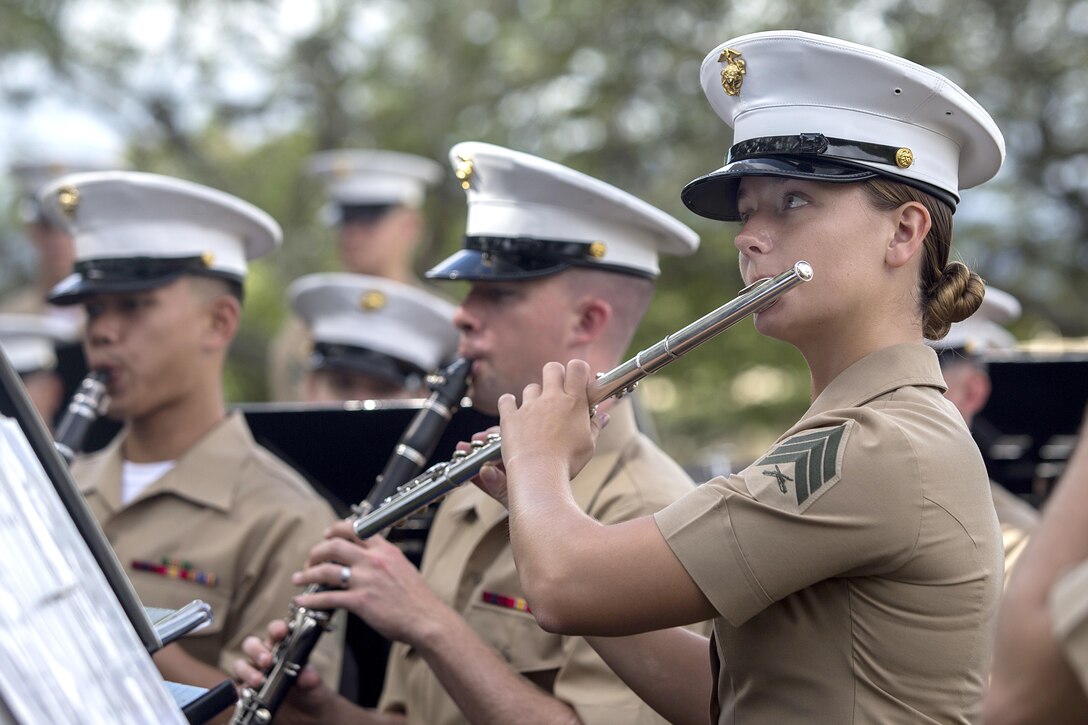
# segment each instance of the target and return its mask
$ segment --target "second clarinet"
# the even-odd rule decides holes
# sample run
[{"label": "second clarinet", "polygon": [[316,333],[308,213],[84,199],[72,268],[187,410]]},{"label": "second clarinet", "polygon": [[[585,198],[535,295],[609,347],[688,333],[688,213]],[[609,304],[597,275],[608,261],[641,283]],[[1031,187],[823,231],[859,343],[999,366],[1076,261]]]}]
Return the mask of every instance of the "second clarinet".
[{"label": "second clarinet", "polygon": [[[434,450],[467,389],[471,361],[460,358],[427,380],[433,392],[406,430],[366,500],[353,507],[354,517],[365,516],[373,507],[422,470]],[[305,664],[323,632],[328,628],[331,613],[292,605],[288,623],[289,635],[277,645],[272,655],[272,665],[261,688],[257,690],[246,688],[242,692],[231,721],[231,725],[247,725],[270,722]],[[303,592],[309,594],[321,591],[322,586],[312,585]]]}]

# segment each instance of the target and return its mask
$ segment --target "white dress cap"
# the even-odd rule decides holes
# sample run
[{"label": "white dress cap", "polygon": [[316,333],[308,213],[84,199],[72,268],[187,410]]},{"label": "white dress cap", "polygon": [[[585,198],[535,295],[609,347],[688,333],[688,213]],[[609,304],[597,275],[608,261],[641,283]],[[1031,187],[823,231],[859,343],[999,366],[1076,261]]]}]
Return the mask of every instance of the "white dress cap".
[{"label": "white dress cap", "polygon": [[4,351],[16,372],[22,374],[54,369],[57,363],[56,344],[76,341],[78,334],[78,324],[66,318],[41,315],[11,314],[0,314],[0,348]]},{"label": "white dress cap", "polygon": [[39,191],[51,181],[69,174],[127,168],[127,164],[123,159],[104,154],[95,157],[90,155],[73,156],[57,152],[35,156],[21,156],[10,164],[10,174],[18,185],[21,197],[20,216],[24,222],[40,221],[40,210],[37,197]]},{"label": "white dress cap", "polygon": [[403,205],[417,208],[422,202],[426,187],[436,184],[443,176],[442,166],[433,160],[405,153],[380,150],[345,150],[321,151],[310,158],[307,171],[324,184],[331,199],[340,208],[339,215],[334,221],[343,221],[345,213],[352,207]]},{"label": "white dress cap", "polygon": [[714,110],[735,132],[726,166],[689,184],[682,193],[685,203],[696,213],[715,219],[736,220],[735,190],[740,175],[773,175],[845,182],[883,176],[914,185],[948,202],[955,209],[960,190],[981,184],[996,175],[1006,154],[1002,134],[989,114],[965,92],[941,74],[883,51],[832,38],[794,31],[770,31],[743,36],[723,43],[706,57],[701,68],[701,85]]},{"label": "white dress cap", "polygon": [[268,253],[282,242],[281,228],[267,213],[235,196],[201,185],[161,175],[136,172],[116,171],[70,175],[53,181],[39,194],[43,210],[51,222],[67,229],[74,239],[76,255],[75,273],[55,287],[49,298],[55,304],[73,304],[88,294],[142,290],[162,286],[185,274],[214,276],[243,281],[247,270],[246,261]]},{"label": "white dress cap", "polygon": [[935,341],[927,340],[927,344],[939,351],[946,350],[956,350],[972,355],[984,354],[988,352],[1005,351],[1014,349],[1018,340],[1003,326],[1018,319],[1021,313],[1021,305],[1013,295],[996,288],[987,286],[983,301],[978,310],[965,320],[952,324],[948,334],[940,340]]},{"label": "white dress cap", "polygon": [[484,143],[466,141],[451,148],[450,157],[456,176],[467,193],[468,211],[463,249],[429,271],[427,277],[472,280],[526,279],[550,275],[573,266],[602,269],[653,278],[659,274],[658,253],[683,256],[696,251],[700,239],[694,231],[665,212],[616,187],[556,163],[535,156]]},{"label": "white dress cap", "polygon": [[452,321],[455,306],[440,298],[416,287],[379,277],[345,273],[325,273],[305,276],[294,281],[288,289],[288,296],[295,311],[308,326],[316,349],[310,365],[314,368],[343,368],[381,375],[401,385],[408,378],[434,370],[455,356],[459,335]]}]

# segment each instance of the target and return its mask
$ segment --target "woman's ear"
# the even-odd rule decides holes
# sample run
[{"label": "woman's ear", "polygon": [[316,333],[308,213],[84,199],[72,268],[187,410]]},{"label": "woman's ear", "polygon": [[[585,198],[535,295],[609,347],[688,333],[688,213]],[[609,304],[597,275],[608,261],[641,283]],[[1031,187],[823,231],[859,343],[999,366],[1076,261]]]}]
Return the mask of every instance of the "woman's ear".
[{"label": "woman's ear", "polygon": [[912,201],[902,204],[896,211],[896,228],[886,250],[885,261],[890,267],[900,267],[906,264],[917,255],[923,245],[932,225],[932,221],[929,211],[920,203]]}]

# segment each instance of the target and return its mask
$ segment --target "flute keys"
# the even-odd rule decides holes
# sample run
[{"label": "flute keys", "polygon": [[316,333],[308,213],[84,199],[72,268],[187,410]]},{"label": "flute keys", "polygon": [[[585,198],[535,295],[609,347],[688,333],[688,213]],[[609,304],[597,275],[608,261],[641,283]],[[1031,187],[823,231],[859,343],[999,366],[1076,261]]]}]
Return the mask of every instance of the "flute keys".
[{"label": "flute keys", "polygon": [[489,433],[486,440],[488,444],[492,444],[501,442],[501,435],[497,433]]}]

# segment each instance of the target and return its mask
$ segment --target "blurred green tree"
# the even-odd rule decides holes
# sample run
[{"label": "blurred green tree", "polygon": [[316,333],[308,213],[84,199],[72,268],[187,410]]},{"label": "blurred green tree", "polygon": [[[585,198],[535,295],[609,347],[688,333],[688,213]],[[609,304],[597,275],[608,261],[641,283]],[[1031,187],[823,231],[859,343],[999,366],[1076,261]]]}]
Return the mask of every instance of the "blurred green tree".
[{"label": "blurred green tree", "polygon": [[[268,209],[286,228],[284,249],[254,267],[242,337],[234,350],[229,391],[236,401],[263,397],[264,345],[285,312],[282,290],[294,277],[334,265],[329,233],[317,220],[321,192],[299,174],[305,155],[327,147],[380,146],[443,159],[453,142],[471,139],[498,143],[566,163],[653,202],[701,232],[704,245],[694,257],[664,261],[659,293],[635,343],[647,345],[734,296],[741,285],[731,241],[735,229],[693,216],[680,205],[677,192],[687,180],[718,167],[730,143],[728,128],[712,113],[697,84],[698,67],[706,52],[727,38],[760,30],[786,27],[829,34],[887,49],[943,71],[975,95],[1006,132],[1010,163],[994,183],[966,197],[957,215],[958,254],[991,282],[1016,294],[1026,303],[1021,336],[1045,326],[1067,335],[1088,335],[1082,292],[1088,279],[1088,138],[1080,129],[1088,115],[1088,2],[1084,0],[846,0],[831,5],[813,0],[764,0],[752,3],[542,0],[399,0],[292,2],[288,0],[18,0],[0,6],[0,102],[13,109],[58,94],[91,103],[126,135],[134,167],[182,176],[231,191]],[[705,444],[730,440],[741,458],[751,455],[807,407],[808,385],[803,362],[790,347],[759,337],[747,322],[646,382],[643,394],[670,452],[689,462]],[[427,201],[431,240],[417,259],[420,272],[456,246],[464,224],[464,198],[452,179]],[[10,248],[13,238],[10,220],[3,236]]]}]

